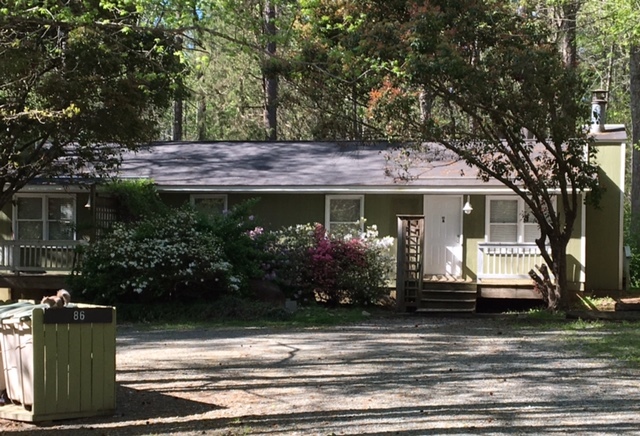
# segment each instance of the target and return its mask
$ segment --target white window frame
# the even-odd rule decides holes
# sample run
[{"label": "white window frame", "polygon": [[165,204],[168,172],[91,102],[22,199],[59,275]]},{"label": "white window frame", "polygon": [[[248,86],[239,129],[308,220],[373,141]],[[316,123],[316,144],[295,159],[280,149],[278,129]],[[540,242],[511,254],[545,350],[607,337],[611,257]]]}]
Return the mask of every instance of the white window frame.
[{"label": "white window frame", "polygon": [[[485,221],[485,242],[494,243],[515,244],[520,244],[531,243],[534,241],[524,241],[525,229],[526,226],[538,226],[537,222],[533,223],[525,223],[523,219],[525,208],[525,204],[523,199],[517,196],[486,196]],[[491,225],[490,219],[491,215],[491,200],[508,200],[517,201],[516,241],[506,242],[495,242],[490,239],[491,233],[490,229]],[[553,200],[555,204],[555,198]]]},{"label": "white window frame", "polygon": [[[358,221],[359,221],[360,232],[364,231],[364,223],[362,219],[364,216],[364,195],[325,195],[325,228],[327,232],[331,232],[331,227],[330,214],[331,208],[330,208],[332,200],[359,200],[360,206]],[[344,222],[345,225],[348,222]]]},{"label": "white window frame", "polygon": [[228,196],[225,194],[190,194],[190,202],[191,206],[196,207],[196,200],[201,199],[223,199],[223,213],[228,210]]},{"label": "white window frame", "polygon": [[[67,240],[76,240],[77,236],[76,232],[77,212],[77,199],[75,195],[69,194],[19,194],[14,196],[14,205],[12,214],[14,230],[14,238],[18,238],[19,229],[18,210],[18,200],[21,198],[39,198],[42,204],[42,214],[39,221],[42,223],[42,240],[47,241],[54,240],[50,238],[49,224],[50,220],[48,219],[49,211],[49,199],[58,198],[69,200],[71,200],[72,208],[72,213],[71,224],[72,232],[71,239],[64,239]],[[39,220],[33,219],[31,221],[37,221]]]}]

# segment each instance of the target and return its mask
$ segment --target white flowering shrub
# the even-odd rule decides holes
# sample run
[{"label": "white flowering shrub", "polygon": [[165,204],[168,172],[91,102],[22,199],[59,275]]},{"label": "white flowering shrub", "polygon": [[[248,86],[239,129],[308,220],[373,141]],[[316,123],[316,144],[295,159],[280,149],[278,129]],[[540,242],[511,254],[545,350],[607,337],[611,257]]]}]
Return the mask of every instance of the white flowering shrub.
[{"label": "white flowering shrub", "polygon": [[72,287],[81,292],[85,299],[105,303],[125,302],[182,300],[191,298],[206,299],[239,289],[241,278],[234,275],[232,265],[225,257],[221,240],[212,230],[192,209],[180,209],[131,224],[117,224],[110,233],[84,250],[79,274],[73,274]]},{"label": "white flowering shrub", "polygon": [[380,238],[376,226],[370,226],[362,234],[330,235],[320,223],[289,227],[275,233],[271,249],[274,259],[271,274],[280,284],[288,289],[290,294],[300,295],[304,298],[317,298],[333,305],[343,303],[364,304],[375,303],[388,292],[387,283],[395,263],[391,251],[394,238],[388,237]]}]

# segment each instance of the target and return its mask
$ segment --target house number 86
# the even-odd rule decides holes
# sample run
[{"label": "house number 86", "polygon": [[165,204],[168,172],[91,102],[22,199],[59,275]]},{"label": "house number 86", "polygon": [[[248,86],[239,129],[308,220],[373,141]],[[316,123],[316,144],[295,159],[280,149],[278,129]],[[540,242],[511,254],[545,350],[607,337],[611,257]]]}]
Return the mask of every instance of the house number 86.
[{"label": "house number 86", "polygon": [[85,318],[85,312],[83,311],[74,311],[73,313],[73,317],[74,321],[83,321]]}]

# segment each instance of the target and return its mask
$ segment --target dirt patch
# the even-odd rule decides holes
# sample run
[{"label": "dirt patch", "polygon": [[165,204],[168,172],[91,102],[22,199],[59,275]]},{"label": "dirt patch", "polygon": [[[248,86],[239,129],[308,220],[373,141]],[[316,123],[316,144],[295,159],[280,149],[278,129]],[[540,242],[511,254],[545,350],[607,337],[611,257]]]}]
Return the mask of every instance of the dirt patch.
[{"label": "dirt patch", "polygon": [[65,421],[42,425],[1,421],[2,435],[27,434],[103,435],[200,434],[229,435],[244,434],[439,434],[489,433],[494,434],[640,434],[640,394],[637,383],[639,371],[567,347],[566,334],[599,335],[598,331],[565,332],[516,327],[498,318],[436,318],[402,317],[337,328],[301,329],[207,329],[184,331],[141,331],[121,328],[118,333],[117,366],[118,397],[116,415]]}]

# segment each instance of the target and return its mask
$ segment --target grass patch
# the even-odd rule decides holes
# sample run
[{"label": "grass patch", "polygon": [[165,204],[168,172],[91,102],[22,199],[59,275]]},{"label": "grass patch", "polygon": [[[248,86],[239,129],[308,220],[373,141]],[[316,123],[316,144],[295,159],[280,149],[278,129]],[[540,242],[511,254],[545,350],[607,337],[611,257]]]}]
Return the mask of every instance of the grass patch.
[{"label": "grass patch", "polygon": [[139,327],[173,329],[186,329],[200,327],[230,327],[235,326],[242,327],[251,326],[255,327],[272,326],[329,326],[355,323],[363,321],[371,317],[389,313],[388,310],[377,308],[367,309],[369,314],[365,313],[361,307],[348,307],[328,308],[318,304],[300,308],[292,313],[282,308],[255,301],[236,298],[225,298],[215,302],[180,304],[126,304],[116,305],[118,324],[134,324]]},{"label": "grass patch", "polygon": [[569,346],[573,347],[593,356],[612,358],[635,367],[640,367],[640,321],[622,321],[603,320],[567,319],[563,312],[551,313],[545,310],[534,309],[527,312],[515,313],[511,319],[513,327],[533,331],[541,331],[558,330],[564,332],[564,338]]},{"label": "grass patch", "polygon": [[[570,334],[570,341],[575,344],[584,348],[594,355],[614,358],[640,368],[640,322],[625,322],[588,321],[578,320],[567,325],[567,330],[571,331],[575,334]],[[588,329],[599,334],[589,334],[581,335],[580,332]]]}]

